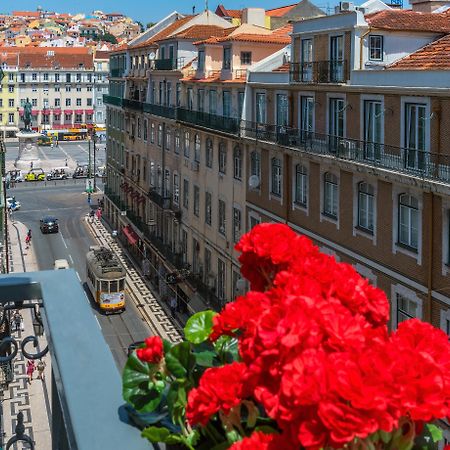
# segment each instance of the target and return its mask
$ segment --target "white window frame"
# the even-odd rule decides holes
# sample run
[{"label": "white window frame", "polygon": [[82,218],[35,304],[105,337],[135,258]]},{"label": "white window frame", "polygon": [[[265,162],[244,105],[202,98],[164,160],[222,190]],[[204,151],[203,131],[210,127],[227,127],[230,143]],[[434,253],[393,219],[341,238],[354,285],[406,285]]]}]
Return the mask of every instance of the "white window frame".
[{"label": "white window frame", "polygon": [[[362,125],[360,128],[360,138],[364,143],[368,142],[368,132],[367,123],[368,119],[366,113],[366,107],[369,103],[375,105],[375,104],[380,104],[380,112],[373,117],[372,121],[377,120],[379,117],[381,121],[381,126],[379,140],[377,143],[380,147],[378,156],[373,141],[365,145],[365,150],[364,158],[371,160],[377,160],[381,159],[383,154],[384,136],[385,123],[384,119],[385,117],[384,96],[374,96],[362,95],[360,101],[360,122]],[[372,107],[376,109],[375,106]]]},{"label": "white window frame", "polygon": [[233,176],[234,180],[238,181],[242,181],[242,152],[241,148],[238,144],[234,146],[233,151]]},{"label": "white window frame", "polygon": [[[281,157],[279,157],[283,155],[273,155],[270,159],[270,198],[281,199],[283,194],[283,161]],[[279,166],[278,166],[279,173],[274,173],[274,162],[279,160]]]},{"label": "white window frame", "polygon": [[423,312],[423,303],[422,299],[418,296],[416,292],[400,284],[396,284],[391,286],[391,306],[392,304],[391,312],[391,322],[392,330],[395,330],[398,326],[398,301],[397,296],[399,295],[417,304],[417,318],[422,320]]},{"label": "white window frame", "polygon": [[376,200],[375,195],[375,189],[373,185],[369,182],[365,181],[360,181],[357,186],[358,191],[357,193],[358,199],[357,206],[357,226],[368,233],[373,234],[375,227],[376,220],[375,219],[375,204]]},{"label": "white window frame", "polygon": [[[382,62],[384,58],[384,36],[380,34],[369,34],[368,39],[368,59],[369,61],[373,61]],[[380,57],[372,57],[371,54],[371,49],[374,48],[380,51]],[[380,40],[380,45],[375,47],[372,46],[372,38],[379,38]]]},{"label": "white window frame", "polygon": [[[242,217],[243,219],[242,209],[240,205],[235,203],[233,205],[233,214],[232,218],[233,224],[232,223],[233,229],[233,234],[232,238],[234,243],[238,242],[242,235],[243,225]],[[236,213],[238,213],[239,217],[239,221],[235,220],[237,219]],[[238,227],[236,226],[239,225]]]},{"label": "white window frame", "polygon": [[[340,180],[339,175],[332,171],[328,170],[329,171],[324,171],[321,177],[321,195],[322,202],[321,209],[321,217],[322,217],[333,222],[339,222],[339,210]],[[336,192],[333,194],[333,191],[329,191],[334,195],[332,195],[331,201],[332,209],[336,209],[336,215],[325,210],[327,192],[326,185],[329,184],[335,186]],[[327,174],[328,174],[336,178],[336,183],[326,180]]]},{"label": "white window frame", "polygon": [[447,309],[441,309],[440,314],[440,327],[443,331],[447,333],[450,339],[450,308]]},{"label": "white window frame", "polygon": [[[378,211],[377,206],[378,184],[376,178],[366,177],[368,176],[363,177],[353,176],[353,236],[361,236],[372,241],[373,245],[376,245],[377,239],[377,215]],[[372,233],[369,233],[363,229],[358,228],[359,220],[358,214],[359,212],[359,186],[361,182],[364,182],[371,185],[374,190],[374,208],[373,212],[374,216],[374,228]]]},{"label": "white window frame", "polygon": [[[293,170],[292,181],[293,179],[292,188],[292,197],[293,201],[292,208],[295,209],[305,210],[308,211],[309,205],[309,190],[310,170],[309,165],[302,161],[293,161]],[[304,189],[301,189],[301,191],[305,190],[304,195],[306,198],[306,202],[297,202],[297,168],[304,168],[304,173],[301,173],[302,185],[304,182]]]},{"label": "white window frame", "polygon": [[[404,245],[411,248],[411,249],[418,250],[419,241],[420,237],[419,232],[420,213],[419,206],[419,200],[415,196],[405,193],[399,194],[398,203],[398,212],[399,216],[398,223],[398,237],[397,239],[399,244]],[[407,227],[407,242],[401,241],[401,234],[400,227],[402,226],[401,219],[401,211],[403,211],[407,214],[406,223],[403,225]],[[417,244],[416,247],[412,241],[413,228],[417,233]],[[414,214],[417,214],[417,224],[413,224]],[[413,200],[417,202],[417,207],[410,204]]]}]

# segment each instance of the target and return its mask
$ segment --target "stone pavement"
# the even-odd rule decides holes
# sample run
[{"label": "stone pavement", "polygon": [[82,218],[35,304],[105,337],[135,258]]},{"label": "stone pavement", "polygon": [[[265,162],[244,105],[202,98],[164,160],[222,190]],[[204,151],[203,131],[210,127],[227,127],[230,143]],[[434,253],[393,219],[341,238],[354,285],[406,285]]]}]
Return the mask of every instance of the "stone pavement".
[{"label": "stone pavement", "polygon": [[[44,382],[37,378],[37,369],[30,384],[27,380],[26,369],[27,360],[21,352],[19,347],[18,355],[14,360],[14,379],[0,397],[2,409],[2,426],[4,435],[1,439],[4,445],[15,433],[16,418],[19,411],[24,414],[25,433],[34,441],[36,450],[51,450],[51,433],[50,428],[51,406],[51,359],[47,354],[43,359],[46,364]],[[22,223],[12,220],[8,221],[10,260],[10,272],[29,272],[38,270],[33,247],[26,249],[25,240],[27,229]],[[12,332],[12,336],[19,342],[24,338],[34,334],[31,309],[21,310],[24,324],[23,331],[19,330]],[[25,349],[32,354],[43,349],[47,344],[44,336],[38,338],[38,348],[33,348],[31,342]],[[29,448],[20,444],[13,449]]]}]

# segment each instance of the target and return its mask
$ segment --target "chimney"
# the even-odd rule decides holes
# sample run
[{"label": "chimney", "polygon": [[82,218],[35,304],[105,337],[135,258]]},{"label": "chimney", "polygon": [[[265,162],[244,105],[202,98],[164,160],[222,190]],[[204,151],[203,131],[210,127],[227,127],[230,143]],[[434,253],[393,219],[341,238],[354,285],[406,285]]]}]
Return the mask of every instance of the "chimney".
[{"label": "chimney", "polygon": [[242,23],[264,27],[265,27],[265,10],[262,8],[244,8],[242,14]]}]

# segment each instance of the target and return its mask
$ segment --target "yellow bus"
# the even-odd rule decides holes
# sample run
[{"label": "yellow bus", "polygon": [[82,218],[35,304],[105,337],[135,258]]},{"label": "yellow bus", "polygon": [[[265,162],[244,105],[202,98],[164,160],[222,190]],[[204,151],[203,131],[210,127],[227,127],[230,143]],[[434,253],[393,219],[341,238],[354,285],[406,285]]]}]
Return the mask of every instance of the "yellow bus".
[{"label": "yellow bus", "polygon": [[110,312],[124,311],[126,302],[125,295],[125,280],[126,274],[125,270],[114,253],[110,250],[104,247],[96,246],[92,246],[86,257],[87,283],[96,303],[101,311]]}]

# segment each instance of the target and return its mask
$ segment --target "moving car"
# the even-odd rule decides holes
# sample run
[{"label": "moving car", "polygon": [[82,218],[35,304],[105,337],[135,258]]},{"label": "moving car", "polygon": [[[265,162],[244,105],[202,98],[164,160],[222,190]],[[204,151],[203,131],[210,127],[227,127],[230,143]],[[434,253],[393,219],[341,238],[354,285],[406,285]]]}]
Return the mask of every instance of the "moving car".
[{"label": "moving car", "polygon": [[45,180],[45,174],[42,168],[33,168],[27,173],[25,177],[25,181],[41,181]]},{"label": "moving car", "polygon": [[58,222],[56,218],[52,216],[44,216],[40,221],[40,229],[43,234],[52,233],[56,233],[59,231],[59,227]]},{"label": "moving car", "polygon": [[87,178],[88,176],[88,165],[78,165],[75,170],[72,177],[75,178]]},{"label": "moving car", "polygon": [[54,265],[54,270],[60,270],[69,269],[69,265],[67,260],[65,259],[56,259]]},{"label": "moving car", "polygon": [[21,206],[20,202],[15,199],[15,197],[7,197],[6,199],[6,203],[7,209],[9,209],[13,211],[15,211],[19,210]]},{"label": "moving car", "polygon": [[53,169],[47,174],[46,179],[49,180],[62,180],[67,179],[69,175],[66,167],[58,167],[60,168],[55,168]]}]

